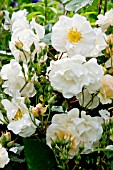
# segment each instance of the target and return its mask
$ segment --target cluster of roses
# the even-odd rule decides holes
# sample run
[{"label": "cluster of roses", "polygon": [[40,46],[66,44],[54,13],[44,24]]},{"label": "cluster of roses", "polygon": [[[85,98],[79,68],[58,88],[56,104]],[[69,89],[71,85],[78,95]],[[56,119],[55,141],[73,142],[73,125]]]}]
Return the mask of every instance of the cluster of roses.
[{"label": "cluster of roses", "polygon": [[[113,56],[111,47],[113,44],[113,35],[106,36],[105,32],[109,26],[113,26],[113,8],[110,11],[106,12],[105,16],[101,15],[98,16],[97,24],[101,27],[97,28],[92,28],[89,22],[85,17],[76,14],[71,18],[65,16],[61,16],[58,22],[53,26],[52,30],[51,43],[55,50],[58,51],[58,55],[55,56],[56,60],[55,61],[51,60],[50,65],[47,69],[47,73],[45,76],[50,82],[54,90],[61,92],[64,98],[71,98],[75,96],[79,102],[80,106],[86,110],[96,108],[100,103],[105,104],[111,103],[113,98],[113,78],[110,74],[106,74],[106,70],[112,67]],[[45,32],[44,27],[36,23],[34,17],[30,23],[27,19],[27,10],[22,10],[13,13],[10,20],[8,11],[5,11],[5,16],[4,29],[9,30],[12,35],[9,47],[14,57],[9,64],[4,65],[1,70],[0,75],[4,82],[2,86],[4,89],[4,93],[10,96],[11,100],[3,99],[1,102],[6,111],[6,117],[0,111],[0,124],[7,124],[7,129],[22,137],[29,137],[35,133],[36,129],[41,122],[34,116],[33,112],[37,112],[38,108],[33,108],[33,106],[29,106],[29,109],[25,104],[25,99],[35,96],[36,92],[34,84],[37,80],[37,75],[33,67],[31,70],[32,74],[29,75],[28,67],[28,63],[34,62],[35,56],[39,54],[42,48],[46,46],[43,41]],[[81,146],[84,146],[82,153],[89,153],[98,146],[98,144],[103,132],[102,124],[104,123],[104,119],[109,119],[109,112],[106,110],[99,110],[100,116],[91,117],[91,115],[87,115],[85,111],[81,111],[77,108],[74,108],[67,113],[55,114],[52,119],[51,124],[47,129],[46,136],[47,145],[51,146],[53,142],[65,140],[70,142],[70,148],[68,154],[68,158],[73,158]],[[0,145],[0,168],[3,168],[9,161],[7,150]],[[104,67],[98,64],[96,57],[103,55],[102,51],[106,49],[108,54],[110,54],[106,63],[104,63]]]}]

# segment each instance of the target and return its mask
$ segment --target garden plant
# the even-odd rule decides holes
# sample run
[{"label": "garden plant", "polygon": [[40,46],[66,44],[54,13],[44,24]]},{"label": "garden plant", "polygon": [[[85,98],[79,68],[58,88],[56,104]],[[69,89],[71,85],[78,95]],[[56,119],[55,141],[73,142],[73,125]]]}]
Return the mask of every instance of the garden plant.
[{"label": "garden plant", "polygon": [[113,170],[113,1],[111,0],[31,0],[19,0],[15,1],[7,0],[1,0],[0,3],[0,169],[7,170]]}]

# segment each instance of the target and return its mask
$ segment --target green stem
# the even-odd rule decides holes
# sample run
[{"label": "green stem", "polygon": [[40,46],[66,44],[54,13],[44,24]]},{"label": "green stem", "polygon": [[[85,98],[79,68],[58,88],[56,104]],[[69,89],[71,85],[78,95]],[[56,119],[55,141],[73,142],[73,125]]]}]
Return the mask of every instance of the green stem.
[{"label": "green stem", "polygon": [[107,0],[105,0],[104,9],[104,15],[106,13],[107,9]]},{"label": "green stem", "polygon": [[51,112],[49,107],[48,110],[49,108],[49,111],[48,116],[45,124],[47,125],[50,115]]},{"label": "green stem", "polygon": [[34,116],[34,121],[31,115],[33,113],[29,113],[30,118],[32,122],[33,122],[36,127],[40,127],[36,124],[35,120],[35,118]]},{"label": "green stem", "polygon": [[0,123],[1,122],[4,124],[8,124],[4,122],[4,121],[0,119]]},{"label": "green stem", "polygon": [[51,52],[50,51],[47,53],[48,57],[49,57],[53,59],[55,62],[57,60]]},{"label": "green stem", "polygon": [[27,81],[20,90],[20,94],[22,91],[26,86],[27,84]]},{"label": "green stem", "polygon": [[24,50],[22,48],[21,52],[22,51],[25,57],[27,63],[27,57]]},{"label": "green stem", "polygon": [[98,10],[98,16],[101,12],[102,6],[102,0],[99,1]]},{"label": "green stem", "polygon": [[110,47],[110,52],[111,64],[111,69],[113,66],[112,61],[113,63],[112,58],[112,50],[111,52],[112,49]]},{"label": "green stem", "polygon": [[95,96],[97,96],[98,92],[94,94],[91,99],[86,105],[85,107],[87,110],[89,106],[90,107],[93,102]]},{"label": "green stem", "polygon": [[47,23],[47,2],[48,4],[47,0],[44,0],[45,8],[44,14],[45,16],[45,26]]},{"label": "green stem", "polygon": [[84,89],[82,89],[82,108],[84,105]]}]

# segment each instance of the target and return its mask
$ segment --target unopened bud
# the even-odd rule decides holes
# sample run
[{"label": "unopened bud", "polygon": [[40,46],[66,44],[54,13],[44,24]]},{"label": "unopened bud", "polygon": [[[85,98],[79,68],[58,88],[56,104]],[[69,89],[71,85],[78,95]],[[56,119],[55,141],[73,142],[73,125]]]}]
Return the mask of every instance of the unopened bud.
[{"label": "unopened bud", "polygon": [[3,132],[2,135],[0,138],[0,143],[4,144],[6,141],[6,139]]},{"label": "unopened bud", "polygon": [[110,45],[113,45],[113,34],[109,34],[111,35],[108,35],[106,42]]},{"label": "unopened bud", "polygon": [[32,111],[35,117],[38,117],[39,115],[43,116],[44,112],[44,106],[43,108],[42,104],[38,103],[40,104],[35,105],[37,106],[33,108]]},{"label": "unopened bud", "polygon": [[0,11],[0,19],[3,15],[3,11]]},{"label": "unopened bud", "polygon": [[57,95],[55,95],[49,99],[48,103],[49,105],[53,105],[56,101]]},{"label": "unopened bud", "polygon": [[108,45],[106,48],[106,54],[108,54],[109,56],[110,52],[110,47]]},{"label": "unopened bud", "polygon": [[9,142],[8,141],[7,146],[8,148],[12,147],[14,144],[14,140]]},{"label": "unopened bud", "polygon": [[26,97],[25,99],[25,103],[28,108],[30,107],[30,103],[31,103],[30,99]]},{"label": "unopened bud", "polygon": [[113,67],[110,68],[108,73],[111,75],[113,75]]},{"label": "unopened bud", "polygon": [[15,46],[18,50],[22,50],[23,44],[21,41],[15,41]]},{"label": "unopened bud", "polygon": [[4,134],[6,141],[7,142],[11,141],[11,133],[9,132],[7,132]]}]

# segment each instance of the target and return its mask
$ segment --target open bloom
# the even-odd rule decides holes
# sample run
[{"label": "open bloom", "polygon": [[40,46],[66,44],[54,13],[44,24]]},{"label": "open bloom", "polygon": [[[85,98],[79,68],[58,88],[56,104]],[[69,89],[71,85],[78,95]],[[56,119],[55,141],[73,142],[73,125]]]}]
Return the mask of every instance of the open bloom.
[{"label": "open bloom", "polygon": [[[33,97],[35,94],[36,93],[33,82],[28,82],[27,85],[25,79],[24,75],[22,71],[22,69],[18,62],[13,59],[12,59],[9,64],[4,65],[1,70],[0,75],[3,80],[5,80],[5,81],[2,87],[5,88],[4,91],[7,94],[11,96],[15,97],[21,94],[22,95],[27,95],[29,97]],[[24,67],[26,78],[27,80],[27,73],[28,71],[26,65],[24,65]],[[26,87],[22,89],[24,90],[21,90],[22,88],[26,83]]]},{"label": "open bloom", "polygon": [[60,17],[58,22],[53,26],[52,31],[52,36],[51,38],[52,42],[52,46],[58,51],[63,52],[68,52],[69,55],[72,56],[76,54],[80,54],[84,56],[89,56],[91,52],[95,46],[95,42],[96,36],[94,29],[90,26],[90,24],[85,17],[81,16],[77,14],[76,14],[71,18],[70,18],[66,16],[62,16]]},{"label": "open bloom", "polygon": [[70,98],[79,93],[82,91],[82,87],[89,84],[87,77],[88,70],[84,67],[83,66],[82,64],[85,60],[85,58],[78,55],[78,57],[72,58],[64,58],[60,60],[54,61],[53,60],[50,64],[50,67],[48,69],[48,73],[50,82],[54,89],[60,92],[62,92],[63,96],[67,98]]},{"label": "open bloom", "polygon": [[84,149],[82,153],[88,153],[95,148],[95,143],[97,143],[100,139],[102,135],[103,131],[102,125],[103,121],[104,120],[100,117],[91,117],[90,115],[86,115],[86,112],[84,111],[81,112],[81,116],[79,119],[79,110],[75,108],[71,110],[68,113],[68,115],[74,123],[76,128],[77,133],[78,131],[79,137],[84,146]]},{"label": "open bloom", "polygon": [[[23,25],[22,29],[20,29],[21,27],[20,28],[20,23],[22,23],[22,22],[18,20],[20,19],[16,20],[14,24],[13,23],[12,27],[17,27],[16,31],[12,34],[11,41],[9,45],[11,51],[17,61],[19,61],[19,59],[24,60],[22,61],[26,62],[30,60],[30,58],[34,59],[35,54],[40,51],[40,47],[39,43],[40,39],[42,39],[44,36],[45,32],[44,27],[40,25],[35,22],[35,18],[34,20],[33,18],[29,25],[29,27],[23,26],[25,24],[23,22],[22,27]],[[31,46],[33,46],[33,50],[31,52]],[[26,22],[28,22],[27,20]]]},{"label": "open bloom", "polygon": [[64,58],[60,60],[50,62],[50,68],[49,66],[48,71],[49,79],[54,89],[62,93],[64,97],[69,98],[73,97],[73,96],[78,94],[78,93],[82,92],[82,88],[84,87],[88,89],[89,93],[93,93],[100,88],[101,84],[101,81],[100,81],[103,75],[103,71],[100,65],[97,64],[97,60],[95,58],[91,59],[87,62],[85,62],[85,58],[79,55],[77,55],[70,58]]},{"label": "open bloom", "polygon": [[0,168],[4,168],[7,163],[8,165],[9,160],[8,153],[4,147],[2,147],[1,143],[0,145]]},{"label": "open bloom", "polygon": [[102,87],[101,87],[98,95],[100,99],[100,102],[103,104],[111,103],[113,101],[110,99],[113,99],[113,76],[112,76],[108,74],[107,74],[103,76],[102,81]]},{"label": "open bloom", "polygon": [[88,115],[83,111],[81,113],[81,119],[79,116],[79,110],[76,108],[75,108],[71,110],[66,114],[57,114],[53,116],[52,120],[52,124],[48,127],[46,137],[47,143],[51,148],[52,141],[56,142],[56,139],[65,140],[70,139],[71,141],[71,145],[69,152],[69,158],[72,158],[79,149],[80,146],[84,146],[84,149],[82,153],[88,153],[95,148],[95,143],[97,143],[101,137],[103,130],[101,124],[103,123],[103,119],[99,117],[92,117]]},{"label": "open bloom", "polygon": [[16,99],[12,99],[12,102],[8,101],[10,100],[4,99],[2,100],[2,104],[3,104],[5,109],[7,112],[7,117],[9,121],[9,123],[7,127],[9,130],[13,131],[14,134],[18,134],[23,137],[28,137],[35,133],[36,129],[36,125],[32,122],[31,117],[34,120],[37,125],[38,126],[40,122],[37,118],[36,121],[33,116],[33,114],[30,118],[29,112],[25,104],[24,103],[24,98],[18,98]]},{"label": "open bloom", "polygon": [[98,16],[98,20],[96,21],[96,25],[97,24],[101,27],[102,31],[106,31],[109,26],[113,26],[113,9],[111,9],[111,10],[106,12],[105,15],[99,14]]}]

